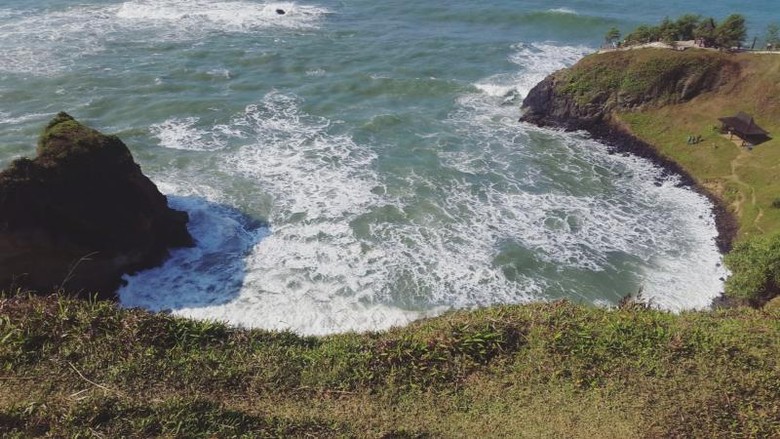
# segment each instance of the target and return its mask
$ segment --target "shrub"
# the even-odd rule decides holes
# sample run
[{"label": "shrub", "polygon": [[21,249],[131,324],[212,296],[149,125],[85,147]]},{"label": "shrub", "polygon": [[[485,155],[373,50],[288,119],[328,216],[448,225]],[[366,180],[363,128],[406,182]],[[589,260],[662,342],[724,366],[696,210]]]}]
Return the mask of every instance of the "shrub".
[{"label": "shrub", "polygon": [[780,233],[774,235],[750,238],[737,244],[732,251],[724,259],[727,266],[732,272],[725,285],[725,295],[753,306],[760,306],[780,293]]}]

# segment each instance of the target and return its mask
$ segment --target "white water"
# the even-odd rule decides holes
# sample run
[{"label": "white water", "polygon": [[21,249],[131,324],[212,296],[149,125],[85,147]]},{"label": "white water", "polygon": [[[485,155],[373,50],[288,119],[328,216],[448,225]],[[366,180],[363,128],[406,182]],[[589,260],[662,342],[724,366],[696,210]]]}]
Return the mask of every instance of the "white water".
[{"label": "white water", "polygon": [[[724,272],[713,238],[717,235],[707,200],[661,177],[660,171],[645,160],[613,154],[581,133],[562,133],[517,123],[523,96],[550,72],[572,64],[592,49],[575,35],[613,23],[598,13],[603,8],[578,1],[575,8],[543,4],[519,10],[508,1],[474,20],[471,4],[350,3],[327,1],[317,3],[180,0],[46,3],[11,1],[17,7],[0,7],[0,138],[6,146],[0,157],[2,164],[28,151],[29,142],[52,115],[63,109],[103,131],[117,132],[175,208],[188,211],[196,248],[175,250],[164,266],[128,277],[119,294],[123,304],[252,327],[290,329],[303,334],[382,329],[450,309],[563,298],[606,307],[639,288],[659,306],[672,310],[704,307],[721,291]],[[519,19],[541,13],[545,19],[539,26],[494,23],[502,10]],[[560,20],[560,42],[539,41]]]},{"label": "white water", "polygon": [[[574,62],[587,49],[549,45],[518,45],[510,57],[520,71],[486,78],[475,85],[478,92],[461,95],[447,123],[456,131],[475,140],[476,147],[458,151],[438,151],[442,167],[460,178],[408,174],[409,186],[392,189],[374,169],[377,156],[372,145],[358,144],[346,134],[330,134],[336,122],[304,113],[298,97],[272,92],[224,125],[195,129],[195,119],[171,119],[151,127],[161,147],[207,151],[223,149],[231,137],[246,142],[221,157],[218,168],[253,181],[255,191],[273,196],[269,229],[246,230],[226,212],[180,200],[173,204],[190,212],[197,249],[178,250],[164,267],[133,276],[120,292],[123,305],[172,310],[178,315],[225,320],[235,324],[313,334],[386,328],[449,309],[536,300],[557,283],[534,273],[521,273],[509,280],[494,262],[503,245],[513,241],[532,251],[539,264],[574,273],[614,270],[614,254],[625,253],[635,257],[645,295],[660,307],[675,310],[706,306],[721,287],[720,257],[711,238],[716,234],[708,202],[692,191],[677,187],[674,178],[659,184],[660,171],[643,159],[609,154],[605,147],[578,134],[567,134],[517,124],[519,101],[546,73]],[[529,166],[524,175],[508,164],[548,154],[532,144],[535,136],[561,144],[549,158],[561,175],[608,180],[615,184],[611,194],[569,195],[565,187],[534,190],[541,183],[555,185],[555,178]],[[165,179],[163,187],[175,194],[196,194],[218,203],[224,201],[219,189],[209,194]],[[402,219],[369,223],[365,231],[354,225],[375,212]],[[468,176],[495,174],[500,185],[473,184]],[[423,201],[408,188],[428,186],[436,194]],[[212,266],[210,258],[225,260]],[[435,143],[437,134],[424,140]]]}]

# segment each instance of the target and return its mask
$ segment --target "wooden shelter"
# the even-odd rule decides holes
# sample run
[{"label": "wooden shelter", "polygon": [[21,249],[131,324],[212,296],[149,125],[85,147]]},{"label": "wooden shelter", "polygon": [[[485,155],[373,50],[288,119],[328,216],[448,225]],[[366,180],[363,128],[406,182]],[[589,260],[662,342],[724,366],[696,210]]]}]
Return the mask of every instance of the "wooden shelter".
[{"label": "wooden shelter", "polygon": [[753,117],[743,112],[738,112],[736,116],[717,118],[722,123],[721,132],[729,134],[731,139],[736,134],[743,142],[743,146],[750,145],[755,145],[763,142],[769,139],[768,132],[756,124]]}]

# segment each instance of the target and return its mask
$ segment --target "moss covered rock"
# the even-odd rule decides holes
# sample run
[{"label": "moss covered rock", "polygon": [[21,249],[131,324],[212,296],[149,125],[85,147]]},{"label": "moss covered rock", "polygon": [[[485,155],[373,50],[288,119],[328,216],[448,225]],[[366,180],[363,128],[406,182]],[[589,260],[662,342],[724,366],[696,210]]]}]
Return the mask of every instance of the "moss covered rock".
[{"label": "moss covered rock", "polygon": [[701,94],[722,86],[738,75],[739,67],[728,55],[716,52],[697,50],[682,52],[663,49],[647,48],[634,50],[616,51],[587,56],[570,68],[553,73],[532,89],[522,104],[526,111],[523,120],[543,125],[559,126],[570,129],[589,129],[591,125],[609,118],[612,111],[626,111],[651,106],[659,106],[685,102]]},{"label": "moss covered rock", "polygon": [[128,149],[118,137],[105,135],[80,123],[65,113],[60,113],[45,128],[38,143],[36,159],[18,159],[0,174],[0,289],[20,287],[46,292],[65,286],[70,290],[111,298],[120,284],[122,275],[157,266],[166,258],[169,248],[192,245],[192,239],[186,228],[187,214],[169,208],[165,197],[141,171]]}]

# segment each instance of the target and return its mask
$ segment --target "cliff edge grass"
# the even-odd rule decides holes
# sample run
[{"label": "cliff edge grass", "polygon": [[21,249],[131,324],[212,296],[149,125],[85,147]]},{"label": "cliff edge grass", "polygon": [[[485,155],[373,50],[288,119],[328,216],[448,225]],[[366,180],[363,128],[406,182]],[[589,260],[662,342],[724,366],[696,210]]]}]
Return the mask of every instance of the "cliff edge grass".
[{"label": "cliff edge grass", "polygon": [[46,297],[17,296],[0,298],[0,437],[319,437],[410,438],[495,437],[566,438],[775,437],[780,436],[780,308],[740,309],[672,314],[637,306],[608,310],[558,302],[454,312],[389,331],[304,338],[291,333],[233,328],[214,322],[189,320],[135,309],[121,309],[106,301],[85,301],[54,295]]},{"label": "cliff edge grass", "polygon": [[[523,104],[527,111],[522,120],[539,124],[586,130],[613,145],[653,159],[710,195],[723,211],[718,213],[722,250],[728,250],[733,239],[742,240],[749,237],[780,232],[780,56],[776,54],[729,53],[691,49],[686,51],[646,48],[637,50],[604,52],[587,56],[571,68],[554,73],[533,89]],[[732,116],[741,111],[752,114],[758,124],[769,131],[772,139],[749,149],[719,133],[719,117]],[[692,137],[701,139],[693,145],[687,141]]]}]

